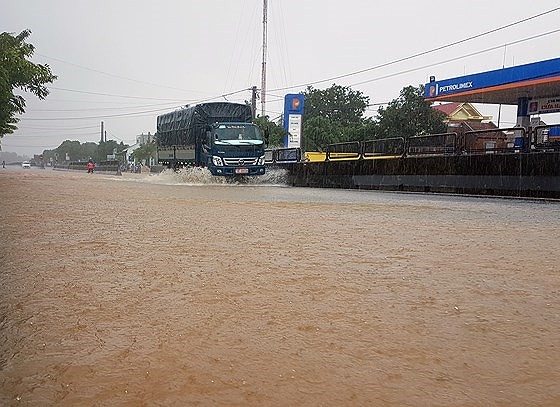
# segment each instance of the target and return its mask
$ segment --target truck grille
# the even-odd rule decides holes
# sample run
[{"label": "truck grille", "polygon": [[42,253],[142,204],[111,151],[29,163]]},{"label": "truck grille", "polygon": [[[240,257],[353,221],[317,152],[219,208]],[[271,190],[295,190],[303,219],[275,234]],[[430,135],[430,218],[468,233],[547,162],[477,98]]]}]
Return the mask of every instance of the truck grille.
[{"label": "truck grille", "polygon": [[250,157],[246,158],[224,158],[224,162],[226,166],[247,166],[256,165],[257,163],[258,158]]}]

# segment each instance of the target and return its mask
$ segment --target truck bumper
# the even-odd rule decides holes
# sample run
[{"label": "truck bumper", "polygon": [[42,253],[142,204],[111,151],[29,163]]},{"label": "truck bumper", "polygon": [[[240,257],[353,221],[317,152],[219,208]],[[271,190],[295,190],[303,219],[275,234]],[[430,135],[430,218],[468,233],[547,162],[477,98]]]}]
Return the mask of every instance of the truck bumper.
[{"label": "truck bumper", "polygon": [[208,168],[214,176],[250,176],[265,175],[265,166],[258,166],[236,167],[227,166],[219,167],[215,167],[213,166]]}]

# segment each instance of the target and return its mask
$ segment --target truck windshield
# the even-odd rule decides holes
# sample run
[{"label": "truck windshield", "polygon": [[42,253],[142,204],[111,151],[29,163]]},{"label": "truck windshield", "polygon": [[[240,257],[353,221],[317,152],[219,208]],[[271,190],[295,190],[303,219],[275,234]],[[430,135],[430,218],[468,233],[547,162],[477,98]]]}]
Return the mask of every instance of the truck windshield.
[{"label": "truck windshield", "polygon": [[219,125],[214,131],[214,139],[218,141],[248,140],[253,141],[262,141],[262,135],[258,126],[238,124],[240,125]]}]

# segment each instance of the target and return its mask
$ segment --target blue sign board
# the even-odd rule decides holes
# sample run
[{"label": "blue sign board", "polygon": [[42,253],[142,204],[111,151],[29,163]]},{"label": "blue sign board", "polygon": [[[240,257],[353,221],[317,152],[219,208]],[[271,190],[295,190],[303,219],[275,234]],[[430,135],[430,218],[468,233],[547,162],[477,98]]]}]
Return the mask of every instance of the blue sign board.
[{"label": "blue sign board", "polygon": [[286,131],[285,143],[285,147],[290,148],[301,148],[301,138],[302,118],[304,111],[304,94],[289,94],[285,96],[284,113],[284,127]]},{"label": "blue sign board", "polygon": [[424,92],[424,97],[428,99],[474,91],[492,87],[503,86],[536,80],[558,77],[560,73],[560,58],[548,60],[512,67],[465,76],[444,80],[431,82],[426,84]]},{"label": "blue sign board", "polygon": [[304,107],[304,94],[286,94],[285,97],[284,112],[285,116],[289,114],[299,114],[303,115]]},{"label": "blue sign board", "polygon": [[548,133],[549,140],[560,140],[560,127],[556,126],[557,127],[551,127],[549,130],[549,135]]}]

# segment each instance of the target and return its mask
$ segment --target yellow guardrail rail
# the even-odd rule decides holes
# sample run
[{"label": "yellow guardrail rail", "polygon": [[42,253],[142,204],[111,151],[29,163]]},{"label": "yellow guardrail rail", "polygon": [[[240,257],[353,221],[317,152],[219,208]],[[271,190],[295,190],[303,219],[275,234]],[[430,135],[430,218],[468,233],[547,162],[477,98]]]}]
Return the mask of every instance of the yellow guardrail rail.
[{"label": "yellow guardrail rail", "polygon": [[[322,152],[305,152],[305,158],[307,162],[322,162],[326,161],[326,153]],[[336,159],[338,161],[354,161],[360,159],[357,157],[353,154],[345,153],[330,153],[331,157]],[[361,158],[367,160],[389,159],[400,158],[403,156],[399,155],[380,155],[378,156],[369,156]],[[346,157],[350,155],[350,157]]]}]

